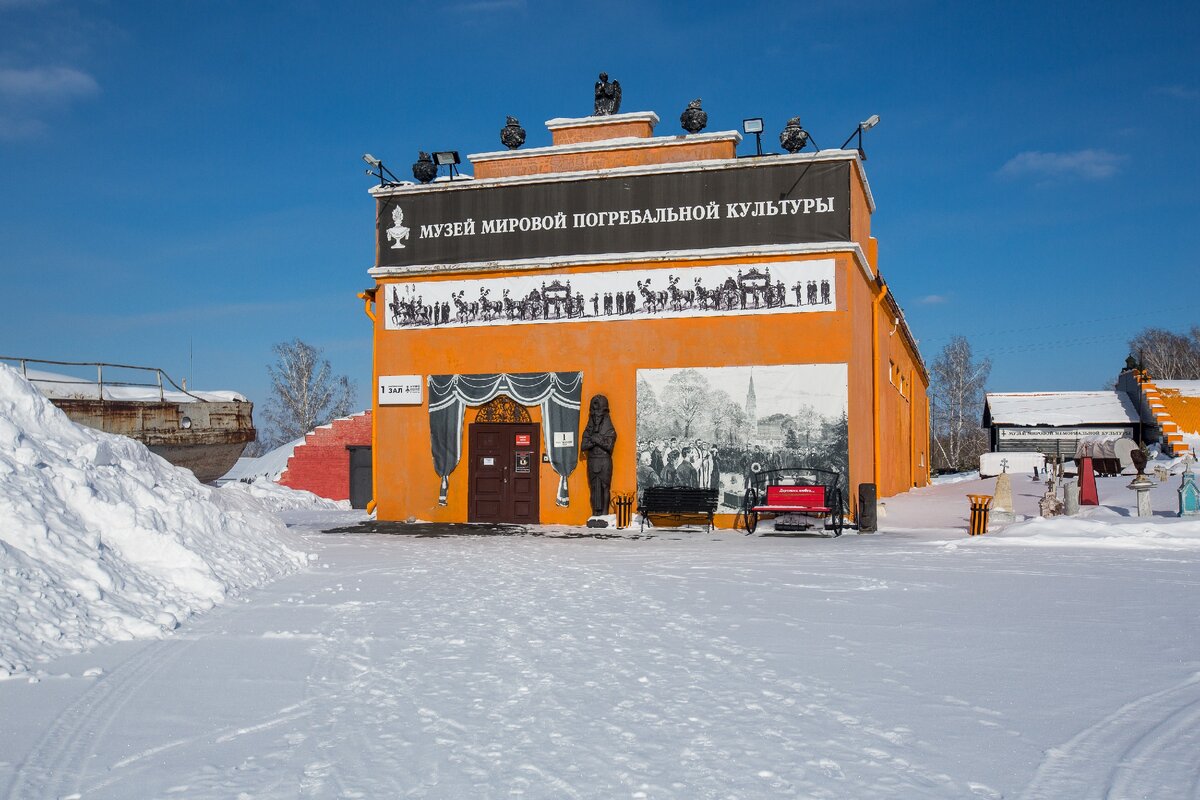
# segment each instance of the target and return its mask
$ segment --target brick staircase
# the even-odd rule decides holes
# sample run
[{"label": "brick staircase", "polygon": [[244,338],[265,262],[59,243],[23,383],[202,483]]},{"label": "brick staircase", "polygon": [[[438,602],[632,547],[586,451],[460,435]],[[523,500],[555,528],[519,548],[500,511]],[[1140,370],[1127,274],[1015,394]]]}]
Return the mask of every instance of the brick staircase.
[{"label": "brick staircase", "polygon": [[346,500],[350,498],[348,445],[371,446],[371,412],[367,411],[335,420],[308,433],[304,442],[296,447],[278,482],[290,488],[306,490],[331,500]]}]

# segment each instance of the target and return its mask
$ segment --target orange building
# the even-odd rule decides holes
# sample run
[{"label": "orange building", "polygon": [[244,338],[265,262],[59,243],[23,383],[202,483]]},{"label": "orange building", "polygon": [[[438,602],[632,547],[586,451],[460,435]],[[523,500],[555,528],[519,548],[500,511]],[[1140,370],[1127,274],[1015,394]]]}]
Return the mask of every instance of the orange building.
[{"label": "orange building", "polygon": [[586,462],[580,462],[579,444],[593,395],[607,396],[615,429],[612,490],[632,491],[641,483],[679,481],[721,490],[718,524],[731,525],[751,469],[804,464],[840,472],[852,514],[859,484],[875,483],[882,498],[928,483],[928,376],[903,315],[879,274],[870,221],[875,206],[857,150],[737,158],[738,132],[654,136],[658,116],[644,112],[548,121],[552,146],[470,155],[474,177],[377,187],[376,285],[362,296],[374,327],[374,497],[380,520],[497,521],[583,524],[590,515]]}]

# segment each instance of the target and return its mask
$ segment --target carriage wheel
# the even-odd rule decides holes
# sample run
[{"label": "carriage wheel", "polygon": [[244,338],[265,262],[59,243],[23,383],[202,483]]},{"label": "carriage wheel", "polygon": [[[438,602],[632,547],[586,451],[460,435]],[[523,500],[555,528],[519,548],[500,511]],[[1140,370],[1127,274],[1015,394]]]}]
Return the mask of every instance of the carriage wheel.
[{"label": "carriage wheel", "polygon": [[758,505],[757,491],[752,488],[747,490],[744,502],[743,518],[747,534],[754,534],[758,521],[758,513],[752,509]]}]

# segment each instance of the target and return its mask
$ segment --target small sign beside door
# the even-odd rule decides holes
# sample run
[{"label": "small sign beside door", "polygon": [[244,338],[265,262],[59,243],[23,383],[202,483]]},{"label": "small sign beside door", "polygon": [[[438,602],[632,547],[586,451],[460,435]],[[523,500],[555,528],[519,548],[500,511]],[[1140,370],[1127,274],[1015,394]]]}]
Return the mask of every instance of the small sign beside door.
[{"label": "small sign beside door", "polygon": [[421,405],[423,401],[423,379],[421,375],[404,375],[384,376],[380,375],[378,381],[378,401],[380,405]]},{"label": "small sign beside door", "polygon": [[517,446],[529,446],[531,443],[531,435],[527,433],[519,433],[515,435],[515,439],[514,444]]},{"label": "small sign beside door", "polygon": [[573,431],[568,431],[564,432],[554,432],[554,448],[560,448],[573,447],[575,442]]},{"label": "small sign beside door", "polygon": [[531,471],[532,457],[532,452],[526,451],[519,451],[515,453],[515,466],[514,470],[516,474],[529,474]]}]

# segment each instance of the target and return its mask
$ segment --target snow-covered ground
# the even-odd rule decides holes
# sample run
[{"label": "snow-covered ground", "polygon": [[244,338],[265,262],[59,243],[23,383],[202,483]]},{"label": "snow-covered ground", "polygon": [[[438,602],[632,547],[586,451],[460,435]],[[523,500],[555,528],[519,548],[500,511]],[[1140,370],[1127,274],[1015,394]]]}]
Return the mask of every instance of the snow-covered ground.
[{"label": "snow-covered ground", "polygon": [[[0,798],[681,798],[1196,798],[1200,793],[1200,650],[1195,619],[1200,599],[1200,520],[1170,517],[1178,477],[1155,489],[1153,519],[1129,517],[1128,478],[1100,479],[1101,504],[1077,519],[1027,520],[982,537],[966,537],[967,493],[990,493],[995,482],[969,475],[887,500],[878,535],[747,537],[736,531],[629,530],[588,537],[579,529],[541,527],[513,536],[427,536],[322,532],[360,522],[364,516],[270,484],[204,488],[138,447],[69,424],[38,395],[0,368],[0,654],[11,676],[0,683]],[[1016,512],[1030,516],[1044,485],[1015,476]]]},{"label": "snow-covered ground", "polygon": [[[1200,550],[1051,544],[998,546],[996,534],[969,539],[952,518],[964,483],[923,490],[954,492],[940,503],[920,494],[890,501],[885,533],[829,538],[746,537],[735,532],[656,532],[651,537],[567,538],[551,528],[523,536],[443,538],[319,532],[362,517],[347,511],[284,512],[296,548],[319,554],[315,565],[195,619],[165,639],[112,645],[47,664],[39,683],[0,682],[0,785],[10,797],[187,798],[381,797],[672,798],[1009,798],[1194,797],[1200,776],[1200,655],[1194,615],[1200,596]],[[946,528],[929,531],[897,525],[922,509],[942,508]]]}]

